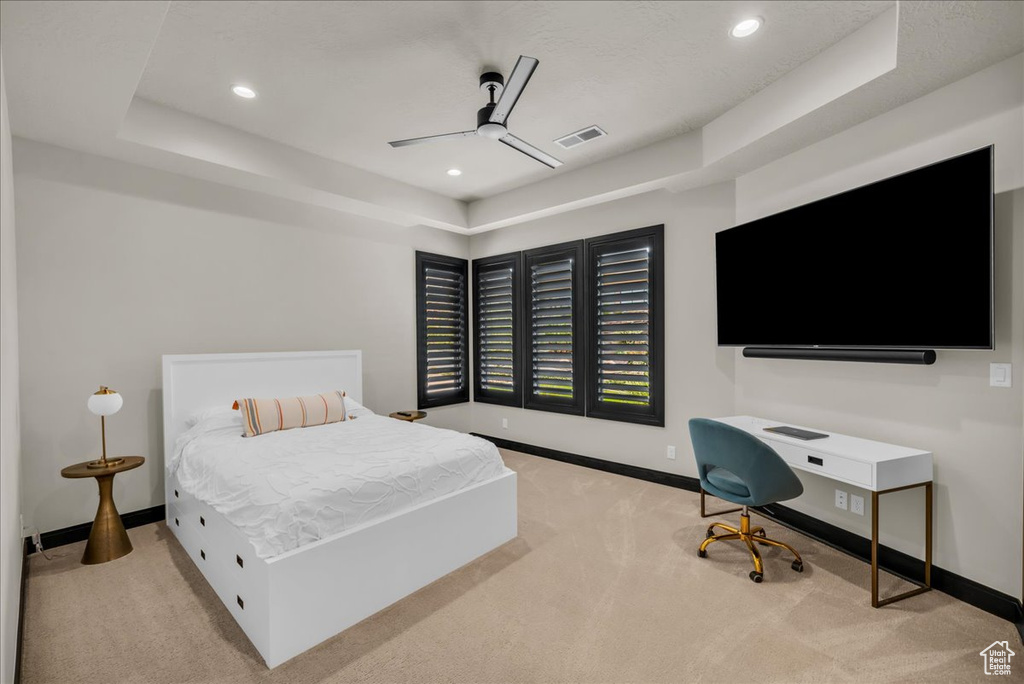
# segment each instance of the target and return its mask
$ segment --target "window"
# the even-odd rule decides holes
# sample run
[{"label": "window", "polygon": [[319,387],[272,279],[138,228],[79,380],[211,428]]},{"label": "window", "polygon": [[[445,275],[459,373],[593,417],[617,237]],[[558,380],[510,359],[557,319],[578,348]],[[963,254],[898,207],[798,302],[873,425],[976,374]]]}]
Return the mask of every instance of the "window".
[{"label": "window", "polygon": [[520,343],[520,254],[516,253],[473,260],[475,371],[474,400],[517,407],[522,405],[522,375],[519,355]]},{"label": "window", "polygon": [[467,279],[467,260],[417,251],[416,256],[417,300],[418,407],[422,409],[469,401],[468,380]]},{"label": "window", "polygon": [[475,369],[474,400],[483,402],[664,427],[663,225],[592,238],[473,261]]},{"label": "window", "polygon": [[525,251],[524,256],[524,301],[526,305],[526,346],[524,362],[527,378],[524,401],[525,408],[582,415],[584,411],[584,377],[582,332],[582,290],[583,243],[580,241]]},{"label": "window", "polygon": [[662,225],[590,239],[586,243],[588,278],[587,416],[662,426],[664,421],[663,231]]}]

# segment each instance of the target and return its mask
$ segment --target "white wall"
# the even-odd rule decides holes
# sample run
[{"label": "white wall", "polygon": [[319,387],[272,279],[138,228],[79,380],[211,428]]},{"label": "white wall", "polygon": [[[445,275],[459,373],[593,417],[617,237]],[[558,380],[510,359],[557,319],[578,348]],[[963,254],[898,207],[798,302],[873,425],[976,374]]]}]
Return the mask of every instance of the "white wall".
[{"label": "white wall", "polygon": [[[745,359],[736,351],[736,412],[932,451],[935,465],[934,518],[934,564],[1016,597],[1021,591],[1022,444],[1022,374],[1024,370],[1024,296],[1013,285],[1024,266],[1024,189],[996,196],[996,351],[940,351],[934,366],[906,366],[882,364]],[[882,543],[923,558],[923,492],[916,490],[882,496]],[[799,473],[806,489],[802,497],[786,505],[865,536],[870,536],[870,518],[834,508],[835,482],[816,475]],[[1015,375],[1013,389],[988,387],[989,362],[1013,362]],[[840,489],[863,496],[870,505],[870,493],[842,485]]]},{"label": "white wall", "polygon": [[[1021,532],[1024,509],[1024,425],[1021,420],[1024,393],[1024,201],[1024,145],[1024,57],[1018,55],[736,179],[736,215],[741,223],[989,144],[995,144],[996,351],[940,351],[936,365],[928,367],[744,359],[736,352],[736,411],[933,451],[935,462],[935,564],[1013,596],[1022,597]],[[881,505],[883,544],[923,557],[923,492],[886,494]],[[834,482],[806,474],[804,494],[792,507],[869,537],[869,518],[834,509]],[[1013,362],[1016,378],[1012,389],[988,387],[990,362]],[[838,243],[857,236],[837,236]]]},{"label": "white wall", "polygon": [[910,102],[740,176],[736,181],[736,220],[742,223],[991,144],[995,145],[995,191],[999,193],[1024,186],[1024,54],[1019,54]]},{"label": "white wall", "polygon": [[2,58],[0,56],[0,682],[13,682],[16,661],[17,631],[20,597],[20,584],[22,565],[22,532],[19,517],[22,502],[21,487],[21,453],[19,421],[18,303],[17,299],[14,200],[10,133],[6,92],[4,85]]},{"label": "white wall", "polygon": [[[1024,399],[1024,189],[996,195],[996,352],[940,351],[938,362],[931,367],[852,363],[744,359],[740,351],[715,347],[714,232],[734,225],[731,183],[676,195],[659,191],[476,236],[471,241],[472,258],[476,258],[663,222],[666,226],[666,428],[658,428],[477,403],[472,404],[472,430],[493,436],[682,475],[697,475],[685,423],[690,417],[748,414],[930,450],[935,454],[935,564],[1016,597],[1021,594],[1021,543],[1024,436],[1021,419]],[[882,505],[882,542],[923,558],[923,493],[916,491],[886,495]],[[834,509],[834,481],[800,472],[806,493],[786,505],[867,537],[870,518]],[[1016,382],[1012,389],[988,388],[989,362],[1013,362]],[[668,444],[679,446],[677,461],[665,459]],[[869,498],[871,493],[844,485],[846,491]],[[509,419],[509,430],[501,429],[501,418]]]},{"label": "white wall", "polygon": [[[101,382],[123,393],[124,409],[106,422],[109,453],[146,455],[146,466],[115,478],[115,498],[122,513],[162,504],[161,354],[174,353],[282,351],[361,348],[364,352],[364,404],[381,413],[416,407],[414,250],[418,249],[468,257],[467,237],[424,227],[404,228],[15,138],[14,155],[18,214],[18,292],[20,307],[22,439],[25,452],[24,476],[25,525],[47,531],[92,520],[97,494],[91,483],[61,479],[60,467],[97,456],[100,445],[99,425],[84,403]],[[431,410],[428,422],[445,427],[468,428],[468,405]]]},{"label": "white wall", "polygon": [[[476,403],[472,405],[472,430],[488,435],[657,470],[695,476],[696,472],[686,424],[690,417],[728,415],[733,411],[733,351],[716,347],[716,319],[714,289],[714,233],[734,224],[734,191],[730,182],[675,195],[661,190],[474,236],[471,242],[473,259],[657,224],[665,224],[665,272],[666,424],[663,428]],[[677,446],[677,460],[666,459],[667,445]],[[501,429],[501,418],[509,418],[509,429]]]},{"label": "white wall", "polygon": [[[1024,58],[1019,55],[738,178],[734,185],[693,191],[674,197],[662,190],[472,237],[473,258],[662,222],[666,223],[667,367],[667,428],[661,429],[480,404],[472,405],[472,430],[522,442],[685,475],[695,475],[685,420],[696,415],[750,414],[929,450],[935,452],[935,564],[1013,596],[1021,596],[1024,456],[1024,194],[1024,180]],[[744,359],[739,350],[716,350],[713,232],[994,142],[996,152],[996,351],[939,351],[939,361],[932,367]],[[905,492],[885,496],[882,506],[882,542],[923,558],[923,493]],[[802,473],[806,493],[788,506],[869,537],[869,518],[834,509],[834,481]],[[1011,389],[988,388],[988,363],[1013,362],[1016,385]],[[664,458],[667,444],[681,445],[678,462]],[[510,430],[499,428],[503,416],[509,417]],[[845,486],[847,491],[870,498],[867,492]],[[855,236],[836,236],[837,246]]]}]

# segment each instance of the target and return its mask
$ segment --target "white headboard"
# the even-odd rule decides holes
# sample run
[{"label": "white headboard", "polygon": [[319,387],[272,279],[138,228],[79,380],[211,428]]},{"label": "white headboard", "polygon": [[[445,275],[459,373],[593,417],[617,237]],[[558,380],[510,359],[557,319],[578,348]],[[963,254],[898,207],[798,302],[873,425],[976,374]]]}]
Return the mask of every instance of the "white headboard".
[{"label": "white headboard", "polygon": [[164,458],[170,460],[177,437],[185,430],[185,420],[197,411],[218,406],[230,406],[234,400],[243,397],[279,397],[302,396],[341,389],[358,402],[362,403],[362,379],[361,350],[343,351],[264,353],[243,353],[163,356],[163,398]]}]

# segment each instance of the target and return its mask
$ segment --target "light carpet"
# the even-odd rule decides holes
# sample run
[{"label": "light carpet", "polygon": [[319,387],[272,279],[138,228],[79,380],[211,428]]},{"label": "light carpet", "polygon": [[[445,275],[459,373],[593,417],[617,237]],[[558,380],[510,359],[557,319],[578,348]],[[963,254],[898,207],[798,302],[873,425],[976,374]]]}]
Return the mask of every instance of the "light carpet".
[{"label": "light carpet", "polygon": [[[312,683],[373,682],[857,682],[977,682],[985,680],[979,651],[996,640],[1019,644],[1014,625],[935,591],[878,610],[870,607],[868,565],[771,522],[764,523],[769,535],[794,545],[804,557],[806,570],[798,575],[780,549],[766,551],[765,582],[757,586],[746,577],[751,568],[746,550],[732,543],[715,543],[704,560],[695,553],[709,521],[699,518],[699,499],[695,493],[504,450],[505,463],[518,473],[520,537],[271,671],[264,663],[167,528],[160,523],[129,530],[135,552],[99,567],[78,564],[85,542],[54,549],[52,562],[35,553],[31,558],[26,597],[22,673],[23,683],[307,682]],[[905,587],[889,577],[882,584],[883,596]]]}]

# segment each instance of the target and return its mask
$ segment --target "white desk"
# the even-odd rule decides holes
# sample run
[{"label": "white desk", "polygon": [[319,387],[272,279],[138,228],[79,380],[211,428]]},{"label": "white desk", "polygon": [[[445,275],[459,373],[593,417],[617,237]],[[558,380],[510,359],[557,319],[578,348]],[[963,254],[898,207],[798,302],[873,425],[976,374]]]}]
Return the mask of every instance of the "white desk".
[{"label": "white desk", "polygon": [[[879,607],[929,590],[932,558],[932,495],[933,461],[930,452],[829,432],[820,429],[749,416],[734,416],[715,419],[746,431],[774,449],[792,468],[813,473],[871,491],[872,555],[872,606]],[[925,580],[914,590],[881,600],[878,596],[878,536],[879,526],[878,503],[880,494],[923,486],[925,490]],[[828,434],[827,439],[805,440],[767,431],[763,428],[783,425]],[[704,504],[702,491],[701,513],[705,518]]]}]

